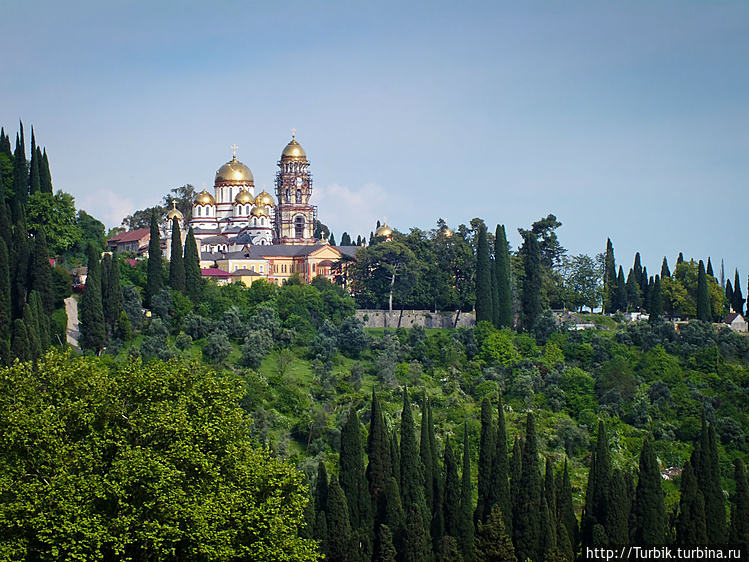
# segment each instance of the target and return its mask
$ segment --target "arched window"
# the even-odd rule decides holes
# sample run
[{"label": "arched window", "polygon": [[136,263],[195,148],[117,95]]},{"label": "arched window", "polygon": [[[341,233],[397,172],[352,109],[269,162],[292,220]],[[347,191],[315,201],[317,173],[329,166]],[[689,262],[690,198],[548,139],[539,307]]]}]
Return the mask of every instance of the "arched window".
[{"label": "arched window", "polygon": [[301,203],[302,201],[302,193],[301,189],[297,189],[296,192],[296,203]]},{"label": "arched window", "polygon": [[201,216],[201,208],[199,205],[196,210],[197,210],[197,216]]},{"label": "arched window", "polygon": [[304,238],[304,233],[305,219],[301,216],[296,217],[294,222],[295,224],[295,238]]}]

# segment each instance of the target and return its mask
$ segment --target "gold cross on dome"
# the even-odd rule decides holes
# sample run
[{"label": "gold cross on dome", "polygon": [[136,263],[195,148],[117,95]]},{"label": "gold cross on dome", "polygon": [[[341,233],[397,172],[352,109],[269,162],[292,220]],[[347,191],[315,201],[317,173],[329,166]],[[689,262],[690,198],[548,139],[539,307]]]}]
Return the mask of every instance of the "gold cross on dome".
[{"label": "gold cross on dome", "polygon": [[294,128],[291,129],[292,133],[292,140],[295,140],[295,137],[296,129]]},{"label": "gold cross on dome", "polygon": [[232,144],[233,157],[236,158],[236,152],[238,147],[235,143],[233,146]]}]

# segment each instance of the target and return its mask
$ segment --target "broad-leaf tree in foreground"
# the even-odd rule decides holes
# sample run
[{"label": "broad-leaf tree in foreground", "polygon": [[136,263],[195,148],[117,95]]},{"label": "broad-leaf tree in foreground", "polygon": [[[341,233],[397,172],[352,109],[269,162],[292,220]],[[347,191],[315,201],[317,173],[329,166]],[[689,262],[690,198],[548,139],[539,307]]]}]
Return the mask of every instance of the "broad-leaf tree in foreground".
[{"label": "broad-leaf tree in foreground", "polygon": [[251,422],[238,404],[241,392],[237,382],[193,364],[151,362],[143,368],[138,361],[109,372],[97,358],[75,358],[52,351],[33,368],[30,363],[19,363],[0,371],[0,459],[0,559],[267,560],[316,560],[315,543],[296,536],[306,501],[303,476],[292,467],[274,458],[251,442],[247,434]]}]

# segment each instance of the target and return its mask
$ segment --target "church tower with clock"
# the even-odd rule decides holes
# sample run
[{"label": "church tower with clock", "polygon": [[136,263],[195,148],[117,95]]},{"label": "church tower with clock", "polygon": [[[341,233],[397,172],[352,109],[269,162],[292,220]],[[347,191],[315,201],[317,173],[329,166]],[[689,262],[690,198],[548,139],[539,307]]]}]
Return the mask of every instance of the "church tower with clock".
[{"label": "church tower with clock", "polygon": [[283,150],[280,161],[278,162],[279,170],[276,175],[276,192],[277,204],[275,208],[274,225],[274,244],[298,245],[315,243],[314,233],[317,210],[315,206],[310,205],[312,182],[311,174],[308,170],[309,164],[304,149],[295,139],[295,131],[292,129],[292,139]]}]

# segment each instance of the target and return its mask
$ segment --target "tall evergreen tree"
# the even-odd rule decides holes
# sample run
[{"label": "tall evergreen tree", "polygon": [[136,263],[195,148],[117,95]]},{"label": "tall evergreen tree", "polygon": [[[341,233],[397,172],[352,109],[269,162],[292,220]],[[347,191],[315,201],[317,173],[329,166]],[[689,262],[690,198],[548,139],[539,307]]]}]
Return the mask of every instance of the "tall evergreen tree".
[{"label": "tall evergreen tree", "polygon": [[463,457],[461,484],[460,511],[458,517],[458,532],[457,541],[465,562],[472,562],[475,558],[474,532],[473,515],[471,474],[470,453],[468,434],[467,422],[464,422]]},{"label": "tall evergreen tree", "polygon": [[[638,284],[642,292],[643,289],[642,283],[643,269],[641,262],[640,253],[636,252],[634,260],[634,264],[632,269],[635,280]],[[647,276],[645,279],[647,280]]]},{"label": "tall evergreen tree", "polygon": [[704,497],[705,503],[705,518],[709,545],[724,545],[728,535],[726,524],[725,504],[722,487],[717,444],[717,439],[714,427],[708,423],[703,415],[700,440],[693,452],[691,462],[697,479],[698,485]]},{"label": "tall evergreen tree", "polygon": [[[0,237],[0,341],[4,341],[9,342],[12,315],[11,312],[11,287],[9,261],[8,249],[4,240]],[[0,352],[8,350],[0,349]]]},{"label": "tall evergreen tree", "polygon": [[741,286],[738,270],[736,268],[735,273],[735,277],[733,287],[732,305],[735,312],[743,315],[744,311],[744,304],[745,300],[742,295]]},{"label": "tall evergreen tree", "polygon": [[535,562],[541,562],[541,500],[542,492],[541,477],[538,462],[538,450],[534,416],[530,411],[527,417],[525,442],[522,453],[522,465],[519,490],[519,500],[515,507],[515,513],[513,523],[516,556],[521,560],[528,558]]},{"label": "tall evergreen tree", "polygon": [[638,484],[636,490],[633,509],[636,523],[635,532],[635,541],[638,545],[649,546],[665,545],[667,520],[664,501],[664,493],[662,489],[660,471],[655,453],[650,439],[646,438],[643,444],[640,456]]},{"label": "tall evergreen tree", "polygon": [[5,243],[10,256],[13,237],[13,231],[11,227],[11,217],[6,204],[5,204],[0,197],[0,237]]},{"label": "tall evergreen tree", "polygon": [[397,558],[397,552],[394,544],[395,540],[391,531],[388,525],[381,525],[380,530],[379,539],[380,549],[375,562],[396,562]]},{"label": "tall evergreen tree", "polygon": [[681,252],[680,251],[676,262],[677,268],[679,264],[681,264],[684,260],[683,253]]},{"label": "tall evergreen tree", "polygon": [[627,485],[624,474],[618,469],[615,469],[612,474],[609,496],[608,509],[605,515],[605,522],[604,524],[607,537],[610,544],[619,546],[623,546],[629,543],[629,523],[631,512],[630,499],[627,490]]},{"label": "tall evergreen tree", "polygon": [[525,239],[520,251],[523,261],[525,276],[523,281],[521,306],[522,314],[522,327],[524,331],[533,331],[536,321],[542,310],[541,292],[542,284],[542,275],[540,249],[536,235],[530,231],[520,231]]},{"label": "tall evergreen tree", "polygon": [[749,484],[744,463],[742,459],[738,458],[734,460],[734,476],[736,487],[732,508],[730,543],[740,547],[742,552],[746,553],[749,548]]},{"label": "tall evergreen tree", "polygon": [[668,264],[667,258],[664,256],[662,263],[660,275],[661,279],[670,277],[671,273]]},{"label": "tall evergreen tree", "polygon": [[439,464],[434,424],[432,414],[431,402],[427,401],[427,418],[428,436],[432,455],[431,462],[432,466],[433,492],[433,504],[432,509],[431,534],[434,551],[444,535],[444,520],[442,508],[444,495],[443,484]]},{"label": "tall evergreen tree", "polygon": [[41,188],[41,183],[40,170],[42,154],[39,148],[35,146],[33,127],[32,128],[32,137],[31,158],[30,165],[29,188],[29,192],[32,194],[40,192]]},{"label": "tall evergreen tree", "polygon": [[392,470],[395,480],[399,487],[401,486],[401,456],[399,448],[397,429],[394,428],[389,440],[390,452],[390,457],[392,465]]},{"label": "tall evergreen tree", "polygon": [[491,497],[490,501],[491,505],[498,505],[504,519],[504,525],[508,534],[512,535],[512,507],[509,480],[510,467],[507,443],[507,435],[503,404],[501,393],[498,397],[498,409],[497,432],[495,440],[495,453],[493,461],[491,484],[490,489],[491,493]]},{"label": "tall evergreen tree", "polygon": [[513,323],[512,304],[510,269],[510,259],[507,239],[504,225],[498,225],[496,228],[495,243],[495,266],[497,283],[498,327],[503,328],[511,328]]},{"label": "tall evergreen tree", "polygon": [[152,306],[152,299],[159,293],[163,287],[163,258],[160,246],[160,234],[156,212],[154,211],[151,216],[150,229],[149,251],[147,267],[147,280],[145,296],[149,307]]},{"label": "tall evergreen tree", "polygon": [[35,319],[37,335],[41,353],[45,352],[51,345],[51,339],[49,317],[46,312],[40,295],[37,290],[32,290],[29,296],[29,305],[33,313]]},{"label": "tall evergreen tree", "polygon": [[456,463],[451,445],[448,438],[445,443],[444,458],[443,462],[445,475],[444,490],[444,502],[443,506],[445,534],[457,538],[458,534],[458,525],[460,501],[460,485]]},{"label": "tall evergreen tree", "polygon": [[13,243],[11,247],[11,281],[11,304],[12,314],[14,318],[21,318],[23,315],[23,307],[26,301],[29,283],[28,276],[31,254],[28,235],[23,220],[19,220],[16,224],[13,231]]},{"label": "tall evergreen tree", "polygon": [[[400,498],[400,492],[395,477],[389,477],[386,485],[385,498],[386,511],[385,516],[384,523],[379,527],[378,536],[382,536],[381,529],[387,526],[391,531],[393,539],[393,544],[396,550],[403,551],[404,529],[404,514]],[[387,551],[387,545],[375,543],[376,548],[374,553],[376,559],[383,551]]]},{"label": "tall evergreen tree", "polygon": [[607,241],[606,251],[604,257],[604,289],[603,287],[604,312],[608,313],[612,313],[616,311],[616,304],[617,276],[615,259],[613,245],[609,237]]},{"label": "tall evergreen tree", "polygon": [[94,245],[90,245],[88,251],[87,275],[83,294],[80,306],[80,344],[83,349],[98,352],[104,347],[106,335],[105,322],[103,308],[101,286],[101,273],[99,259]]},{"label": "tall evergreen tree", "polygon": [[365,473],[360,423],[355,409],[351,407],[349,411],[348,418],[341,431],[341,441],[339,459],[339,479],[341,487],[346,497],[349,513],[350,527],[353,534],[356,538],[353,547],[357,560],[371,559],[371,542],[370,535],[373,524],[370,514],[371,501]]},{"label": "tall evergreen tree", "polygon": [[712,321],[711,307],[710,303],[707,277],[703,261],[700,259],[698,266],[698,278],[697,303],[697,319],[708,322]]},{"label": "tall evergreen tree", "polygon": [[591,464],[582,521],[583,547],[593,545],[593,529],[595,525],[605,526],[610,501],[609,497],[611,486],[612,471],[608,440],[603,421],[599,421],[597,444]]},{"label": "tall evergreen tree", "polygon": [[479,520],[476,535],[475,545],[476,557],[477,562],[514,562],[518,560],[515,556],[514,549],[510,536],[505,527],[502,515],[498,506],[496,504],[484,524]]},{"label": "tall evergreen tree", "polygon": [[492,479],[497,445],[496,442],[497,436],[493,421],[493,409],[489,399],[485,397],[481,405],[481,428],[478,470],[478,499],[473,523],[485,522],[489,515],[493,504],[492,489],[493,484]]},{"label": "tall evergreen tree", "polygon": [[691,464],[688,460],[684,465],[681,477],[681,483],[679,509],[675,527],[676,535],[676,544],[681,546],[694,545],[707,546],[707,532],[705,518],[705,508],[704,497],[699,489],[697,481]]},{"label": "tall evergreen tree", "polygon": [[404,559],[410,561],[420,561],[428,559],[431,553],[428,521],[432,521],[426,506],[424,494],[423,477],[424,470],[420,458],[416,441],[413,415],[407,389],[403,390],[403,409],[401,421],[401,482],[400,486],[401,500],[405,513],[404,546]]},{"label": "tall evergreen tree", "polygon": [[627,311],[627,295],[626,282],[622,267],[620,265],[616,282],[616,291],[615,295],[616,305],[616,310],[621,311]]},{"label": "tall evergreen tree", "polygon": [[[393,472],[389,439],[385,422],[376,393],[373,389],[368,441],[367,448],[369,461],[366,472],[366,476],[369,484],[369,490],[372,500],[375,538],[379,537],[379,526],[386,523],[387,508],[386,495],[387,481],[394,476]],[[377,549],[377,544],[375,544],[375,552]]]},{"label": "tall evergreen tree", "polygon": [[23,127],[21,123],[21,133],[16,138],[16,145],[14,153],[14,173],[13,180],[14,202],[13,206],[14,220],[18,220],[17,212],[24,206],[28,197],[28,166],[26,158],[24,141],[23,140]]},{"label": "tall evergreen tree", "polygon": [[49,262],[49,255],[44,228],[40,226],[36,232],[33,247],[32,257],[30,265],[30,285],[29,290],[37,290],[41,296],[44,307],[45,314],[51,315],[54,309],[54,293],[52,279],[52,269]]},{"label": "tall evergreen tree", "polygon": [[51,175],[47,153],[45,148],[42,154],[42,160],[40,166],[40,188],[42,193],[53,194],[53,187]]},{"label": "tall evergreen tree", "polygon": [[710,257],[708,257],[708,260],[706,266],[706,274],[711,277],[715,277]]},{"label": "tall evergreen tree", "polygon": [[192,227],[189,227],[184,249],[184,257],[185,285],[188,297],[197,305],[200,301],[202,286],[202,275],[200,267],[200,255]]},{"label": "tall evergreen tree", "polygon": [[315,484],[315,493],[314,502],[316,511],[321,512],[328,512],[329,486],[329,482],[326,468],[324,463],[321,459],[318,464],[317,478]]},{"label": "tall evergreen tree", "polygon": [[172,220],[170,267],[170,285],[173,290],[184,293],[185,289],[186,275],[181,235],[178,219],[175,216]]},{"label": "tall evergreen tree", "polygon": [[651,322],[653,322],[662,317],[663,311],[662,296],[660,276],[656,275],[652,291],[650,297],[650,303],[649,318]]},{"label": "tall evergreen tree", "polygon": [[566,457],[562,471],[557,476],[556,489],[557,487],[557,519],[565,528],[567,537],[570,542],[572,550],[575,552],[579,534],[577,518],[575,514],[572,493],[572,488],[569,476],[568,465]]},{"label": "tall evergreen tree", "polygon": [[[109,328],[110,333],[114,331],[115,326],[119,321],[120,316],[124,309],[124,298],[121,281],[119,260],[117,254],[105,255],[102,261],[102,297],[106,324]],[[106,283],[103,279],[106,271]],[[103,266],[106,262],[107,266]]]},{"label": "tall evergreen tree", "polygon": [[729,309],[733,310],[733,288],[732,284],[730,280],[726,280],[725,287],[725,295],[727,303],[728,303]]},{"label": "tall evergreen tree", "polygon": [[326,514],[326,519],[328,526],[328,549],[326,559],[332,562],[342,562],[351,560],[350,554],[352,550],[351,529],[349,518],[349,511],[345,496],[337,480],[334,478],[330,481],[328,504],[328,510]]},{"label": "tall evergreen tree", "polygon": [[499,310],[498,306],[499,292],[497,279],[495,262],[494,258],[490,258],[491,291],[492,299],[492,322],[495,327],[499,326]]},{"label": "tall evergreen tree", "polygon": [[649,310],[650,297],[650,287],[651,287],[648,276],[647,267],[644,267],[640,283],[642,294],[642,305],[645,309]]},{"label": "tall evergreen tree", "polygon": [[425,502],[430,517],[429,521],[431,524],[431,516],[433,512],[434,504],[434,468],[432,462],[433,458],[429,436],[428,415],[428,400],[425,395],[422,407],[422,416],[420,432],[420,447],[419,451],[421,463],[423,470],[423,481]]},{"label": "tall evergreen tree", "polygon": [[490,270],[490,258],[487,237],[486,226],[482,223],[479,227],[477,238],[476,271],[476,322],[485,321],[492,322],[493,318],[492,301],[491,275]]},{"label": "tall evergreen tree", "polygon": [[642,294],[638,279],[633,269],[631,269],[627,277],[625,286],[627,297],[628,309],[639,310],[642,305]]},{"label": "tall evergreen tree", "polygon": [[32,354],[27,327],[22,318],[13,320],[11,342],[11,355],[15,358],[22,362],[29,361],[32,359]]},{"label": "tall evergreen tree", "polygon": [[[519,503],[521,500],[521,494],[520,492],[522,472],[523,441],[516,436],[513,443],[513,450],[510,465],[510,492],[513,514],[512,512],[513,524],[519,513]],[[515,531],[513,527],[512,532],[513,540],[515,536]]]}]

